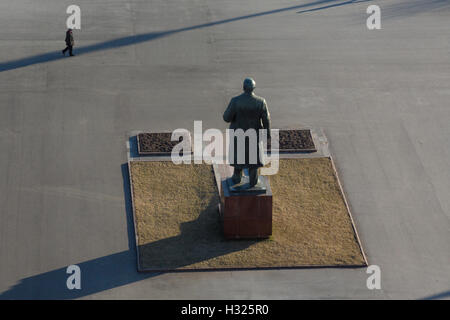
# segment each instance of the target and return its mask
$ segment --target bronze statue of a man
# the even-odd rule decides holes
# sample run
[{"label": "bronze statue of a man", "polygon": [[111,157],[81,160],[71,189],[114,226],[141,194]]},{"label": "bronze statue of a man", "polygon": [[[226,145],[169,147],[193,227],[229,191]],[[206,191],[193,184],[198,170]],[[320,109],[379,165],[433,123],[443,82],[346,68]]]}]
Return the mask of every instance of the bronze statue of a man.
[{"label": "bronze statue of a man", "polygon": [[250,188],[256,185],[258,181],[258,168],[263,166],[260,158],[259,145],[260,138],[259,135],[259,129],[267,129],[267,138],[270,138],[270,114],[265,99],[254,94],[255,82],[252,78],[245,78],[243,85],[244,92],[240,95],[232,98],[223,116],[224,122],[230,122],[230,129],[236,130],[241,128],[244,132],[250,129],[256,130],[257,139],[256,151],[256,163],[250,162],[249,150],[253,150],[249,147],[250,139],[246,138],[245,143],[245,159],[244,163],[238,163],[237,159],[238,153],[244,150],[237,150],[237,141],[234,136],[234,160],[231,165],[235,168],[232,178],[233,183],[238,184],[241,180],[243,169],[248,168],[249,174],[249,186]]}]

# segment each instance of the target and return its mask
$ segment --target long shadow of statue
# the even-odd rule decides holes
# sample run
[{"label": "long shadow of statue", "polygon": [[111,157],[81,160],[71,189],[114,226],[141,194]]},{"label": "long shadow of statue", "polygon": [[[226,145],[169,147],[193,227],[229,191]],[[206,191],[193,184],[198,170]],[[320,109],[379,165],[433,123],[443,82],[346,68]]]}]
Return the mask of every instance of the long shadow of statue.
[{"label": "long shadow of statue", "polygon": [[131,201],[131,197],[127,164],[122,164],[121,169],[123,184],[125,210],[124,215],[128,237],[128,250],[123,251],[85,261],[73,261],[72,263],[78,265],[81,271],[81,290],[69,290],[66,285],[66,281],[69,276],[66,271],[67,266],[45,272],[27,277],[20,280],[6,291],[0,293],[0,300],[9,299],[73,299],[82,297],[150,278],[157,276],[161,273],[138,273],[136,266],[136,249],[133,222],[133,215]]},{"label": "long shadow of statue", "polygon": [[205,209],[200,212],[196,220],[181,223],[179,235],[159,240],[139,246],[139,251],[140,267],[144,270],[159,271],[172,270],[185,267],[187,269],[199,269],[199,270],[211,268],[217,269],[234,267],[233,265],[222,257],[228,254],[243,250],[258,242],[258,240],[226,240],[223,236],[222,226],[219,219],[217,206],[219,202],[219,197],[217,192],[210,199],[208,204]]},{"label": "long shadow of statue", "polygon": [[[66,285],[66,281],[69,276],[66,272],[67,266],[24,278],[4,292],[0,292],[0,300],[7,299],[71,299],[78,298],[93,294],[157,276],[161,274],[160,272],[138,273],[136,266],[136,248],[128,170],[128,164],[121,165],[125,205],[125,214],[129,245],[128,250],[111,254],[86,261],[74,261],[73,263],[79,266],[81,271],[81,290],[69,290]],[[197,219],[181,224],[179,235],[144,245],[139,247],[145,256],[147,262],[144,266],[154,269],[160,268],[162,270],[174,269],[205,261],[244,249],[256,241],[234,241],[228,242],[223,239],[217,215],[216,207],[218,202],[218,197],[213,197],[206,208],[199,215]]]}]

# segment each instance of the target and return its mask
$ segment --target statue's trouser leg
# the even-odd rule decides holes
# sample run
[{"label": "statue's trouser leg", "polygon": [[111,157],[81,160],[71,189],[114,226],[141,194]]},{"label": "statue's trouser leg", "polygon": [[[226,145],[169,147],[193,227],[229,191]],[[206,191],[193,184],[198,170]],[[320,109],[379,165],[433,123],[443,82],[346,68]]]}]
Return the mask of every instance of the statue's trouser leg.
[{"label": "statue's trouser leg", "polygon": [[234,167],[234,172],[232,178],[233,183],[237,184],[238,183],[241,181],[242,173],[242,169],[240,168]]},{"label": "statue's trouser leg", "polygon": [[249,168],[249,181],[250,187],[252,187],[256,185],[258,181],[258,168]]}]

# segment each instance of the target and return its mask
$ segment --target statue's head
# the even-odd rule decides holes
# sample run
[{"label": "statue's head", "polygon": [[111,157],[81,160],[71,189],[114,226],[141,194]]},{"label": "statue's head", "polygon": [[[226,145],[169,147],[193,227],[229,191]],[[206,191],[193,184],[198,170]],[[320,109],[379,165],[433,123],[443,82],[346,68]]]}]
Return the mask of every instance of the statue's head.
[{"label": "statue's head", "polygon": [[252,78],[248,77],[250,78],[246,78],[243,83],[243,90],[247,93],[252,93],[255,87],[255,82]]}]

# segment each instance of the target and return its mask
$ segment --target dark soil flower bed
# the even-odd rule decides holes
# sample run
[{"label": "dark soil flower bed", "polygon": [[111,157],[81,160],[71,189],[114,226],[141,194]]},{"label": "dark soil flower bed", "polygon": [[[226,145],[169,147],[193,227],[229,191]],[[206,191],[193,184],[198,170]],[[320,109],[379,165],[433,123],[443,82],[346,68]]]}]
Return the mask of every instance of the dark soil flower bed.
[{"label": "dark soil flower bed", "polygon": [[[181,141],[184,137],[180,137],[179,141],[171,141],[171,132],[159,132],[157,133],[142,133],[138,134],[138,152],[142,155],[170,155],[173,147]],[[293,130],[279,130],[279,152],[313,152],[317,151],[316,149],[309,129],[299,130],[291,129]],[[268,148],[270,151],[270,142]]]},{"label": "dark soil flower bed", "polygon": [[[279,152],[313,152],[317,151],[316,149],[309,129],[302,130],[298,130],[292,129],[294,130],[279,130]],[[268,148],[270,150],[270,142]]]},{"label": "dark soil flower bed", "polygon": [[183,140],[183,137],[179,137],[179,141],[171,141],[171,137],[172,133],[168,132],[159,132],[157,133],[142,133],[138,134],[137,138],[138,142],[138,153],[142,155],[170,155],[173,147]]}]

